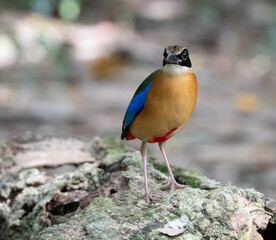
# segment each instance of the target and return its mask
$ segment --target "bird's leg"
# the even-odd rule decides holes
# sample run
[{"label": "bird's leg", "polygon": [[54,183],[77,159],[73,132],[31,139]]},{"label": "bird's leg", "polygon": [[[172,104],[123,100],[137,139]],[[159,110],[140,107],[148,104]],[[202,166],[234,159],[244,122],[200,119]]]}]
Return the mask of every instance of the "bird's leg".
[{"label": "bird's leg", "polygon": [[170,177],[170,181],[168,185],[164,186],[164,188],[170,188],[172,192],[175,189],[173,188],[178,188],[183,189],[187,187],[188,187],[188,185],[184,185],[177,183],[174,177],[172,172],[168,161],[167,158],[164,147],[165,147],[165,142],[160,142],[159,145],[159,147],[164,158],[167,168],[169,172]]},{"label": "bird's leg", "polygon": [[150,193],[149,188],[148,190],[147,173],[147,141],[142,141],[141,149],[141,153],[143,162],[144,180],[145,194],[145,198],[146,196],[147,202],[151,201],[157,201],[158,199]]}]

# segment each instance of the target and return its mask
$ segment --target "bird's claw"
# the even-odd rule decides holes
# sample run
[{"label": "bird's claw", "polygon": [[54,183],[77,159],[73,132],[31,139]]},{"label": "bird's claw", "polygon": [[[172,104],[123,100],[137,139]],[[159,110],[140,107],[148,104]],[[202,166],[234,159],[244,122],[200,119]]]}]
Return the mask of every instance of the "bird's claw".
[{"label": "bird's claw", "polygon": [[174,179],[172,180],[170,180],[169,184],[166,185],[162,188],[164,189],[168,189],[169,187],[171,192],[172,191],[176,188],[179,189],[184,189],[188,187],[189,187],[189,185],[185,185],[177,183]]},{"label": "bird's claw", "polygon": [[151,194],[149,191],[146,191],[144,195],[143,196],[144,199],[145,197],[148,203],[151,201],[159,201],[160,199],[161,198],[156,195]]}]

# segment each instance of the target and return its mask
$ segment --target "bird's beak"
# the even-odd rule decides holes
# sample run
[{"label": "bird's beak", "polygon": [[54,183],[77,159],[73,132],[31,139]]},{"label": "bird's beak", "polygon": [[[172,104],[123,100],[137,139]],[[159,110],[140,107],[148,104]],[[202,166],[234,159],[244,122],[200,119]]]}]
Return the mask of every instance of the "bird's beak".
[{"label": "bird's beak", "polygon": [[165,59],[165,62],[168,64],[178,64],[176,63],[180,62],[182,61],[178,59],[172,51],[171,53],[169,53]]}]

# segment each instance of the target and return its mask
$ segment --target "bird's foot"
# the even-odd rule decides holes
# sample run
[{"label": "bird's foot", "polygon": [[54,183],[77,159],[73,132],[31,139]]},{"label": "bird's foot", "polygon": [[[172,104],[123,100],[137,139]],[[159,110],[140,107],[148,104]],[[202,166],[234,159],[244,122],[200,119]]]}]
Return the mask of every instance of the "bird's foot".
[{"label": "bird's foot", "polygon": [[143,196],[143,198],[146,198],[148,203],[151,201],[159,201],[160,200],[160,196],[159,198],[158,196],[153,194],[148,191],[147,190]]},{"label": "bird's foot", "polygon": [[169,184],[166,185],[162,188],[164,189],[168,189],[169,187],[171,192],[172,191],[176,188],[179,189],[184,189],[188,187],[189,187],[189,185],[185,185],[177,183],[175,179],[171,179],[173,180],[170,180]]}]

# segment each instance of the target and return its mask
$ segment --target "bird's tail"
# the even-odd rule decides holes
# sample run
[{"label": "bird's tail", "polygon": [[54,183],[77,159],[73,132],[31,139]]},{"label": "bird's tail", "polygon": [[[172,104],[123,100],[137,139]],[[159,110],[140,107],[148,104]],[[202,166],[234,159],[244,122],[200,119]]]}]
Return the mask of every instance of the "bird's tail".
[{"label": "bird's tail", "polygon": [[128,127],[126,128],[123,127],[122,129],[121,138],[123,140],[127,137],[128,133]]}]

